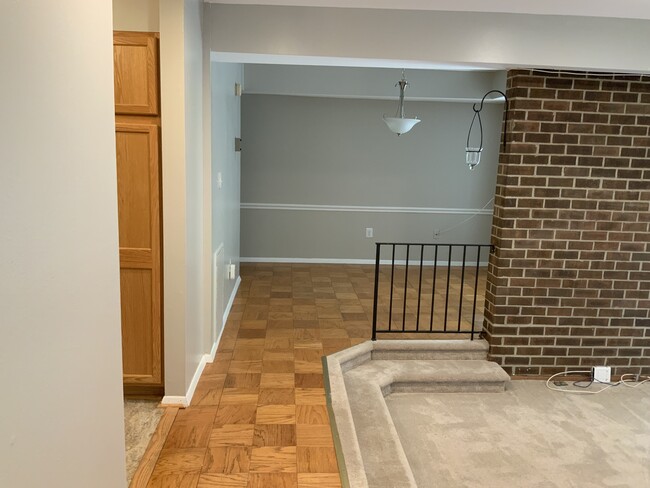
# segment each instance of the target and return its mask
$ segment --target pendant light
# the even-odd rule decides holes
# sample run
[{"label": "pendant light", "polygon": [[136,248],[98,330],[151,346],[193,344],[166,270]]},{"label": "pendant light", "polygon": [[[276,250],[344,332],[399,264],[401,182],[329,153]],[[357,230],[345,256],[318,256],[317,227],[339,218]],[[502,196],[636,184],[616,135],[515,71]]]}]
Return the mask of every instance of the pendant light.
[{"label": "pendant light", "polygon": [[[480,112],[482,111],[484,102],[487,96],[493,93],[497,93],[504,97],[506,105],[505,108],[505,122],[503,134],[503,147],[505,151],[507,128],[507,107],[508,100],[506,95],[501,90],[489,90],[483,97],[478,108],[476,104],[473,104],[474,115],[469,128],[466,145],[466,163],[471,171],[480,163],[481,154],[483,149],[483,129]],[[470,138],[474,124],[477,119],[480,135],[479,147],[474,147],[470,146]]]},{"label": "pendant light", "polygon": [[404,70],[402,70],[402,79],[395,84],[395,87],[399,86],[400,92],[398,109],[395,117],[391,117],[383,116],[383,120],[391,131],[399,136],[400,135],[409,132],[421,120],[416,117],[414,118],[407,118],[404,114],[404,94],[406,89],[409,84],[407,80],[405,79]]}]

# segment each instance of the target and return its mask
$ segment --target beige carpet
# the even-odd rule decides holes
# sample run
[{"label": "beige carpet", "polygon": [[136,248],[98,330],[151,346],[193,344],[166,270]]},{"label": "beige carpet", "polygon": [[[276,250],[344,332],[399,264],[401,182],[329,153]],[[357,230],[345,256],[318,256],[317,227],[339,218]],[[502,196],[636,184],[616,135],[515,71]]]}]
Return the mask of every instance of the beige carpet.
[{"label": "beige carpet", "polygon": [[575,488],[616,487],[650,487],[650,383],[635,389],[620,386],[596,395],[572,395],[553,392],[545,388],[544,382],[530,381],[511,381],[505,393],[451,393],[447,394],[423,393],[395,393],[385,398],[408,460],[419,488],[436,487],[498,487]]},{"label": "beige carpet", "polygon": [[160,402],[156,400],[137,400],[125,399],[124,405],[125,411],[126,464],[127,476],[127,482],[130,483],[142,457],[164,411],[164,409],[158,407]]}]

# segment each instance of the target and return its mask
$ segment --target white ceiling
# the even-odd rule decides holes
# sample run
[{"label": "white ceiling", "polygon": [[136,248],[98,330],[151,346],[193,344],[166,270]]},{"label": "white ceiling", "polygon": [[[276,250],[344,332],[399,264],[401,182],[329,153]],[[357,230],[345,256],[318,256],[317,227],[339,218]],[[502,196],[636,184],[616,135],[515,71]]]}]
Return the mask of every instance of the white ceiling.
[{"label": "white ceiling", "polygon": [[216,3],[246,5],[270,5],[320,7],[361,8],[416,10],[486,12],[531,14],[620,18],[639,19],[650,19],[650,0],[488,0],[204,0],[209,3]]}]

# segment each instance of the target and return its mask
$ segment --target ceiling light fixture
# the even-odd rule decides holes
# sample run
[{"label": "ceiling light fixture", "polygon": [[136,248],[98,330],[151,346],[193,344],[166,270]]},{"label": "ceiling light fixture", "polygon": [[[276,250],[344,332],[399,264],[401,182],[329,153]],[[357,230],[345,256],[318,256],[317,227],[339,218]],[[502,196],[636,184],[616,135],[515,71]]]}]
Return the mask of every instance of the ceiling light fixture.
[{"label": "ceiling light fixture", "polygon": [[404,94],[406,89],[409,84],[404,75],[404,69],[402,69],[402,79],[394,85],[399,86],[400,92],[398,109],[395,117],[391,117],[383,116],[383,120],[391,131],[399,136],[400,135],[409,132],[421,120],[416,117],[412,118],[405,117],[404,112]]},{"label": "ceiling light fixture", "polygon": [[[505,121],[503,133],[503,145],[504,151],[506,144],[507,128],[508,100],[506,94],[499,90],[489,90],[483,97],[478,108],[476,102],[473,106],[474,115],[468,131],[466,147],[466,163],[471,171],[480,163],[481,154],[483,149],[483,129],[480,112],[483,108],[484,102],[487,96],[493,93],[499,93],[505,100]],[[470,147],[470,137],[474,123],[477,119],[480,133],[480,141],[478,147]]]}]

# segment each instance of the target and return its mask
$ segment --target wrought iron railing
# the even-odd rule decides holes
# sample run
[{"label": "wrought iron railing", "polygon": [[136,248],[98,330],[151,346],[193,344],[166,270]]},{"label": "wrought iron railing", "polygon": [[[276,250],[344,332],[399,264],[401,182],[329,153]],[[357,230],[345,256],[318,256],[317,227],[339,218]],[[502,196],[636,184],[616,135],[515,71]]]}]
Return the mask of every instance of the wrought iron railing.
[{"label": "wrought iron railing", "polygon": [[[477,305],[483,306],[487,259],[494,246],[487,244],[376,243],[376,250],[372,340],[376,340],[378,334],[390,333],[411,334],[469,334],[471,339],[482,331],[482,325],[477,327]],[[463,303],[467,298],[471,299],[471,309]]]}]

